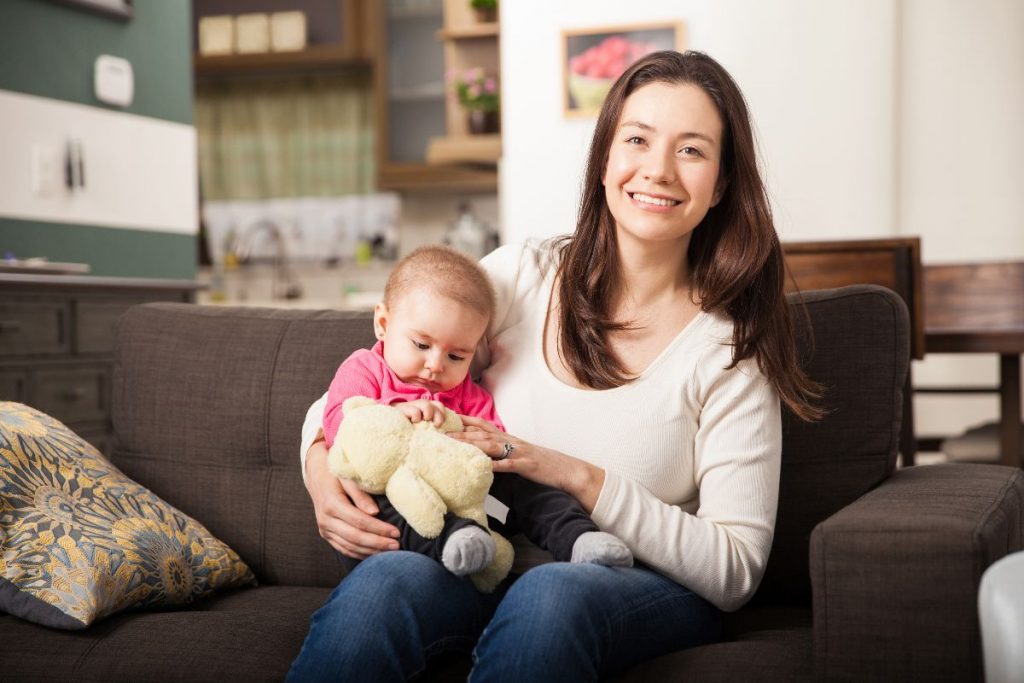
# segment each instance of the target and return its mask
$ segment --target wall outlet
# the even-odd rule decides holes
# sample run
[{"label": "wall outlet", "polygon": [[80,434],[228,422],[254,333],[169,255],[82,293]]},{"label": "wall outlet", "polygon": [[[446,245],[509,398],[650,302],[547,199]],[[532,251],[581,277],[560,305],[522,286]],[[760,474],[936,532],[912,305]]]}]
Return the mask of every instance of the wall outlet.
[{"label": "wall outlet", "polygon": [[44,144],[36,144],[31,147],[31,179],[32,191],[35,196],[42,197],[55,196],[63,186],[63,175],[64,169],[62,157],[60,151],[56,146]]}]

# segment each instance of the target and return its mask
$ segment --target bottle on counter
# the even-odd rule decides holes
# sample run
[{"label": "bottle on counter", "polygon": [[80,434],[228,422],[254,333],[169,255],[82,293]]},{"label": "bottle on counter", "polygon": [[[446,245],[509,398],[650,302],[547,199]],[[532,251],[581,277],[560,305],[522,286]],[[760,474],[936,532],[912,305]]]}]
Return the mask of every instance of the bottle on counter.
[{"label": "bottle on counter", "polygon": [[479,259],[489,253],[492,240],[487,226],[474,215],[468,201],[462,200],[457,206],[457,217],[443,239],[446,244],[465,253],[475,259]]}]

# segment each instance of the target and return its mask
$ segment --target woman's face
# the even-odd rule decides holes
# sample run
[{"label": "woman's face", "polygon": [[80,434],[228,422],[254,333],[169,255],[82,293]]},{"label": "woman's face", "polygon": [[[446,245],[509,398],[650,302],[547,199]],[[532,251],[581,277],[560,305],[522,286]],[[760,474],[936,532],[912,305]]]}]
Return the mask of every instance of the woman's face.
[{"label": "woman's face", "polygon": [[613,137],[603,178],[608,207],[614,219],[619,240],[634,240],[651,243],[681,241],[688,243],[690,235],[720,198],[719,179],[723,125],[713,101],[701,88],[693,85],[656,82],[641,87],[628,96]]}]

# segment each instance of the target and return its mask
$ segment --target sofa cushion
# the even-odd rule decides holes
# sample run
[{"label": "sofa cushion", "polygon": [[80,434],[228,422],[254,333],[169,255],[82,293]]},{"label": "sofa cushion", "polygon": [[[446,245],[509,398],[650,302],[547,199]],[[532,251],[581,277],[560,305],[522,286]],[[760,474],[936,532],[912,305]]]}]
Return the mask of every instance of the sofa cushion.
[{"label": "sofa cushion", "polygon": [[[300,428],[308,406],[325,391],[339,364],[355,349],[375,342],[370,313],[201,306],[189,304],[147,304],[131,308],[120,320],[112,392],[112,413],[115,435],[111,459],[120,469],[186,513],[202,521],[212,533],[238,551],[262,583],[334,587],[345,573],[337,553],[318,535],[313,509],[299,471]],[[189,471],[189,486],[182,486],[181,469]]]},{"label": "sofa cushion", "polygon": [[151,681],[191,683],[196,681],[243,682],[282,681],[308,630],[310,616],[326,601],[330,590],[322,588],[265,586],[221,593],[186,610],[133,612],[111,616],[82,631],[55,631],[7,616],[0,616],[0,660],[3,664],[3,681],[66,681],[108,683]]},{"label": "sofa cushion", "polygon": [[748,607],[740,611],[723,615],[722,642],[671,653],[637,665],[616,680],[620,683],[641,683],[647,681],[720,681],[727,683],[738,681],[810,681],[813,675],[811,611],[807,608],[774,607],[768,608]]},{"label": "sofa cushion", "polygon": [[4,402],[0,404],[0,610],[53,628],[82,629],[101,617],[127,608],[184,605],[222,588],[253,582],[253,574],[238,555],[199,524],[119,472],[93,447],[56,420],[23,404]]},{"label": "sofa cushion", "polygon": [[788,410],[783,410],[783,445],[778,512],[774,541],[766,572],[755,602],[810,605],[809,540],[813,527],[888,478],[895,468],[902,413],[902,393],[910,361],[909,318],[903,299],[888,289],[868,284],[790,295],[803,367],[825,390],[820,404],[828,411],[822,420],[810,423],[799,420]]}]

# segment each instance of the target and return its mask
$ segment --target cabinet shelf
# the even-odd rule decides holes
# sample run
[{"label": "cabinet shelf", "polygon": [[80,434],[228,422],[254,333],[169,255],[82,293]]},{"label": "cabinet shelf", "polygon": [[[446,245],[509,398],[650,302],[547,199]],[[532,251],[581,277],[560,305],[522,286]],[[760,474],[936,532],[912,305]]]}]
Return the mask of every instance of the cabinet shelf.
[{"label": "cabinet shelf", "polygon": [[388,93],[388,99],[393,102],[404,102],[426,100],[438,100],[443,99],[446,95],[446,91],[444,83],[440,82],[434,83],[426,83],[408,87],[391,89]]},{"label": "cabinet shelf", "polygon": [[439,3],[435,5],[431,5],[408,7],[393,7],[388,10],[388,19],[400,21],[407,20],[413,21],[421,19],[430,19],[442,17],[442,9]]},{"label": "cabinet shelf", "polygon": [[270,72],[321,69],[338,69],[371,66],[371,60],[353,54],[352,50],[344,46],[333,44],[312,45],[299,51],[222,55],[195,55],[193,61],[196,77],[225,75],[258,74]]},{"label": "cabinet shelf", "polygon": [[482,38],[490,38],[499,36],[499,25],[496,21],[491,23],[481,23],[455,27],[443,28],[436,33],[439,40],[452,40]]},{"label": "cabinet shelf", "polygon": [[432,138],[427,151],[427,162],[433,164],[475,163],[493,165],[501,158],[501,134],[484,134],[482,135],[451,135]]},{"label": "cabinet shelf", "polygon": [[498,184],[497,171],[496,167],[413,164],[392,163],[380,171],[378,182],[380,188],[410,192],[496,192]]}]

